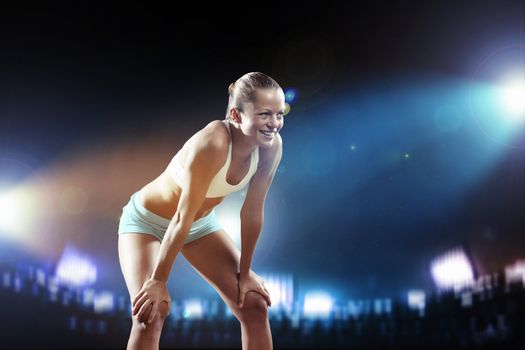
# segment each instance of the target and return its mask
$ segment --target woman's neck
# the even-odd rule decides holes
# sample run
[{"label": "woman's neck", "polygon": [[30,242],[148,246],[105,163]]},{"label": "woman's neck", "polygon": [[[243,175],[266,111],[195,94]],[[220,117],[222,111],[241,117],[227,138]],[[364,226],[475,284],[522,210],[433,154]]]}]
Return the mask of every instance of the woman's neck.
[{"label": "woman's neck", "polygon": [[240,128],[236,124],[232,122],[228,122],[230,127],[232,142],[232,158],[244,160],[251,156],[251,153],[258,147],[255,145],[251,142],[249,137],[245,136]]}]

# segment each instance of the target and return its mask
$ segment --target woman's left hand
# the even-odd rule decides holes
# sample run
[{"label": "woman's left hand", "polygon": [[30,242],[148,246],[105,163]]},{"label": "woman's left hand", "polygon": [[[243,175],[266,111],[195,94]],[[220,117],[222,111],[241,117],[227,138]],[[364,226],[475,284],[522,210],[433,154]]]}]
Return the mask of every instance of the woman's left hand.
[{"label": "woman's left hand", "polygon": [[237,272],[238,279],[239,293],[239,307],[243,307],[244,303],[244,299],[247,292],[254,291],[262,295],[266,300],[269,306],[271,306],[271,301],[270,294],[266,288],[263,279],[254,272],[251,269],[249,273],[250,274],[242,276]]}]

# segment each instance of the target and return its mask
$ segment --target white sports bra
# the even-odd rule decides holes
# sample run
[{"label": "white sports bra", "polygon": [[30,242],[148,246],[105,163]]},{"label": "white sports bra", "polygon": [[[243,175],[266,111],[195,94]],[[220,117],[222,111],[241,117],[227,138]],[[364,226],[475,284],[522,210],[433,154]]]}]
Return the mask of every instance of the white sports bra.
[{"label": "white sports bra", "polygon": [[[229,184],[226,180],[226,176],[231,162],[232,150],[232,142],[231,133],[228,120],[222,120],[227,128],[230,135],[230,139],[228,155],[225,163],[212,180],[206,194],[206,198],[222,197],[234,192],[241,190],[250,180],[255,173],[256,172],[259,159],[259,146],[251,153],[250,165],[246,176],[236,185]],[[175,156],[169,166],[169,170],[175,182],[182,188],[182,186],[186,173],[181,166],[179,156],[180,150]]]}]

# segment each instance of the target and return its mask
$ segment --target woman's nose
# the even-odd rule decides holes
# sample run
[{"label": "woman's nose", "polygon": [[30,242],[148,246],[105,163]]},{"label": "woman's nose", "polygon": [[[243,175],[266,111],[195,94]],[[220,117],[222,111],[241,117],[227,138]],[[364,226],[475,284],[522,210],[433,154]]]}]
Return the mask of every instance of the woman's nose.
[{"label": "woman's nose", "polygon": [[277,115],[273,115],[270,121],[271,128],[273,129],[278,127],[279,123],[278,118],[277,120]]}]

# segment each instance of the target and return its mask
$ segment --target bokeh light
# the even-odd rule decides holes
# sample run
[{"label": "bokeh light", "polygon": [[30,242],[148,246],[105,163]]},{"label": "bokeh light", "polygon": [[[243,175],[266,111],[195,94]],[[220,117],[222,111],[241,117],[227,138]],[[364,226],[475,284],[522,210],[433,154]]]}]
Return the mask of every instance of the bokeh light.
[{"label": "bokeh light", "polygon": [[474,280],[474,273],[471,263],[466,254],[461,248],[456,248],[433,260],[431,264],[431,271],[432,277],[437,287],[442,290],[446,290],[451,289],[458,290],[472,284]]},{"label": "bokeh light", "polygon": [[306,317],[315,318],[327,318],[332,310],[333,302],[332,298],[328,293],[324,292],[310,292],[305,294],[304,303],[304,307],[303,312]]},{"label": "bokeh light", "polygon": [[422,290],[415,289],[413,290],[409,290],[407,294],[407,301],[409,308],[414,309],[421,310],[425,308],[425,302],[426,296],[424,291]]},{"label": "bokeh light", "polygon": [[201,300],[197,299],[192,299],[184,301],[184,306],[183,317],[186,319],[202,319],[203,315],[203,306]]},{"label": "bokeh light", "polygon": [[292,87],[286,87],[284,91],[285,97],[285,101],[289,104],[294,104],[296,101],[299,95],[298,90]]},{"label": "bokeh light", "polygon": [[97,279],[97,269],[95,265],[88,257],[71,247],[67,246],[64,250],[56,268],[56,275],[60,284],[74,286],[84,286],[94,284]]},{"label": "bokeh light", "polygon": [[284,112],[283,112],[285,116],[289,114],[291,109],[290,105],[289,103],[285,103],[285,105]]}]

